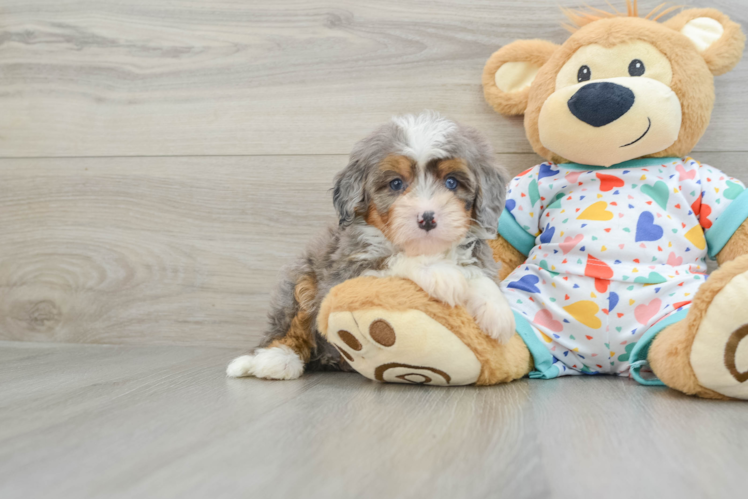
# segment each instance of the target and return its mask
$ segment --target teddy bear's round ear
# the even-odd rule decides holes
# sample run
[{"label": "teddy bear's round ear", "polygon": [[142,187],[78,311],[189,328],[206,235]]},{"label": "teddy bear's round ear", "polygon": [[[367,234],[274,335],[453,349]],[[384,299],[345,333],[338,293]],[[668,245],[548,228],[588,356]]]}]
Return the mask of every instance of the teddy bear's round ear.
[{"label": "teddy bear's round ear", "polygon": [[667,21],[665,25],[681,33],[689,39],[704,59],[713,75],[717,76],[731,71],[741,59],[745,43],[745,36],[741,29],[740,25],[730,20],[728,16],[715,9],[687,9]]},{"label": "teddy bear's round ear", "polygon": [[485,99],[497,112],[506,115],[523,115],[527,107],[530,87],[537,73],[557,49],[558,45],[542,40],[521,40],[510,43],[498,50],[490,57],[485,66],[482,80]]}]

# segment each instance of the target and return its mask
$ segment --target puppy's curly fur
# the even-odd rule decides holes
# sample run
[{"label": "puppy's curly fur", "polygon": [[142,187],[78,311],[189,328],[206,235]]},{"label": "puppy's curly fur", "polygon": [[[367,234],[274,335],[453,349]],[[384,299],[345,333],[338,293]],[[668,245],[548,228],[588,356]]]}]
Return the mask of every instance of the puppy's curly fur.
[{"label": "puppy's curly fur", "polygon": [[[252,354],[235,359],[227,369],[228,376],[253,376],[278,379],[299,377],[304,370],[352,370],[340,354],[316,329],[316,317],[323,299],[334,286],[363,274],[397,275],[410,278],[435,297],[449,303],[462,303],[478,317],[496,311],[482,297],[500,293],[496,284],[498,268],[486,239],[494,238],[505,198],[505,176],[487,142],[475,129],[461,125],[432,112],[396,117],[354,146],[348,165],[336,177],[333,193],[333,202],[339,221],[310,244],[299,261],[288,269],[273,296],[269,316],[269,326],[261,346]],[[439,288],[430,284],[428,278],[438,262],[453,264],[455,269],[469,269],[462,278],[464,292],[457,285]],[[470,283],[477,283],[473,294],[469,296]]]}]

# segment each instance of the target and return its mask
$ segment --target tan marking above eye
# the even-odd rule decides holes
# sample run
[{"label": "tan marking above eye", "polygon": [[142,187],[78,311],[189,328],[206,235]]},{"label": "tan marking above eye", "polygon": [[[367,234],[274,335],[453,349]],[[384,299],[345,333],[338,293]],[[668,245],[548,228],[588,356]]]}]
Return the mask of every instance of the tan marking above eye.
[{"label": "tan marking above eye", "polygon": [[454,173],[460,173],[469,175],[470,171],[465,160],[461,158],[453,158],[439,161],[437,165],[437,174],[438,178],[442,179]]},{"label": "tan marking above eye", "polygon": [[406,156],[390,154],[379,164],[380,171],[385,172],[389,171],[394,172],[401,177],[405,183],[409,183],[413,177],[413,171],[415,164],[415,162]]},{"label": "tan marking above eye", "polygon": [[355,351],[359,351],[362,349],[362,345],[359,340],[354,337],[351,333],[345,330],[339,330],[338,333],[339,338],[349,347]]},{"label": "tan marking above eye", "polygon": [[369,330],[370,335],[373,340],[383,346],[389,347],[395,344],[396,338],[395,332],[391,325],[385,321],[380,319],[375,321],[370,325]]}]

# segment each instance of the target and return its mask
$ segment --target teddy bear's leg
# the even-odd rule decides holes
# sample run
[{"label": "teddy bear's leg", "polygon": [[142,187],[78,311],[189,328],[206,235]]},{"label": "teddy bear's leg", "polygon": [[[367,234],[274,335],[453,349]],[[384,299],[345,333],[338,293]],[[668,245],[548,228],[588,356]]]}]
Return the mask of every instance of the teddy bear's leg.
[{"label": "teddy bear's leg", "polygon": [[525,376],[532,370],[533,362],[530,353],[521,338],[516,334],[507,344],[500,344],[483,333],[469,314],[462,307],[451,307],[432,298],[408,279],[362,277],[347,281],[333,288],[322,303],[318,317],[318,329],[340,352],[354,369],[370,379],[385,382],[439,385],[488,385],[506,382]]},{"label": "teddy bear's leg", "polygon": [[748,254],[726,263],[711,275],[707,281],[698,289],[686,319],[668,327],[658,334],[651,346],[647,357],[654,374],[668,386],[688,394],[715,399],[748,399]]}]

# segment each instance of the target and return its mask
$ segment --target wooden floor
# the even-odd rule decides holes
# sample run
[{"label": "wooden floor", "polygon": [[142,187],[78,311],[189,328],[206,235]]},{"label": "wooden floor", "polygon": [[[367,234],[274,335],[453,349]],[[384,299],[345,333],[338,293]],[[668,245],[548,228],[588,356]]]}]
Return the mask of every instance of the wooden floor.
[{"label": "wooden floor", "polygon": [[[516,173],[539,162],[526,140],[521,118],[501,118],[484,102],[480,82],[484,62],[492,52],[514,39],[543,37],[560,44],[567,36],[558,7],[584,4],[608,9],[605,0],[157,0],[0,0],[0,496],[586,496],[745,496],[748,489],[748,410],[745,405],[702,401],[612,378],[518,382],[498,388],[433,389],[376,385],[356,375],[325,374],[282,383],[224,379],[226,361],[257,343],[264,325],[269,293],[280,271],[312,236],[334,218],[329,188],[354,143],[394,114],[434,109],[485,132],[506,168]],[[747,181],[748,63],[716,80],[717,102],[709,129],[692,156]],[[716,7],[748,27],[745,0],[695,0],[687,5]],[[643,12],[661,1],[639,0]]]},{"label": "wooden floor", "polygon": [[377,384],[354,374],[318,374],[283,382],[224,378],[223,367],[235,352],[227,348],[108,346],[0,342],[0,497],[96,496],[101,497],[676,497],[745,497],[748,486],[748,420],[744,403],[703,401],[662,388],[646,388],[626,379],[607,377],[569,378],[551,381],[523,380],[495,388],[431,388]]}]

